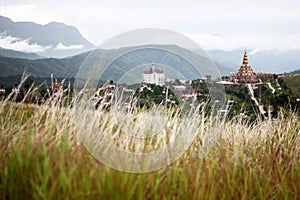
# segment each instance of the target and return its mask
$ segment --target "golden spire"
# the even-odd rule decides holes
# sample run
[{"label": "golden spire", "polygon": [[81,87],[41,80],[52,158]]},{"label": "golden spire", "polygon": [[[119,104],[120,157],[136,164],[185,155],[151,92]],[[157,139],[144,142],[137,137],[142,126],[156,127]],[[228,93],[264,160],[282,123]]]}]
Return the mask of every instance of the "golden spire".
[{"label": "golden spire", "polygon": [[243,60],[243,65],[247,66],[248,64],[248,58],[246,50],[245,49]]}]

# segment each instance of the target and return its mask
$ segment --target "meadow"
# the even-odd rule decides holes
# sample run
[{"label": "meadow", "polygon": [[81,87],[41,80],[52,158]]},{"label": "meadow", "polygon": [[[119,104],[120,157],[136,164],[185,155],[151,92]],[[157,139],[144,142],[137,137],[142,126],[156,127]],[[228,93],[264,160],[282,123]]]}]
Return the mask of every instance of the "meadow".
[{"label": "meadow", "polygon": [[[93,157],[83,144],[79,136],[78,117],[84,127],[89,118],[82,112],[82,116],[73,112],[73,108],[55,103],[46,102],[41,105],[19,103],[3,100],[0,105],[0,199],[300,199],[300,121],[299,116],[291,112],[283,111],[274,119],[259,119],[250,123],[238,116],[221,124],[220,132],[214,144],[205,155],[201,155],[201,148],[203,148],[203,134],[210,123],[209,116],[194,117],[186,124],[181,124],[183,116],[176,114],[169,118],[169,114],[160,116],[162,120],[169,121],[174,129],[178,126],[187,131],[192,130],[198,132],[195,139],[184,154],[176,161],[158,170],[147,173],[132,173],[122,172],[108,167]],[[112,119],[116,117],[114,109],[104,111],[100,110],[93,116],[102,118],[99,123],[107,125],[101,127],[107,128],[112,121],[119,123],[127,117]],[[133,121],[137,127],[142,127],[146,120],[153,119],[152,111],[141,111],[138,119]],[[169,139],[167,134],[163,134],[153,143],[143,144],[153,150],[156,143]],[[123,147],[133,151],[141,147],[124,139]],[[115,137],[124,137],[112,126],[109,135]],[[200,126],[195,129],[188,129],[190,124]],[[89,131],[89,124],[85,127]]]}]

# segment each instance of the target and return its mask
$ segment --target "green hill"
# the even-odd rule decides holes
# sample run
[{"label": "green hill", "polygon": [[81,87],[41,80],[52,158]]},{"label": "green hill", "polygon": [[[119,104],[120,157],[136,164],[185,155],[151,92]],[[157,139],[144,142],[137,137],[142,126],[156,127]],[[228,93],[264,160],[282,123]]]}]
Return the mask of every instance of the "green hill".
[{"label": "green hill", "polygon": [[300,75],[291,75],[293,76],[289,76],[281,78],[282,86],[283,84],[284,89],[288,90],[290,94],[299,98],[300,96]]},{"label": "green hill", "polygon": [[[147,68],[149,63],[161,63],[167,66],[171,66],[173,71],[175,71],[182,75],[186,79],[191,80],[199,78],[199,74],[195,69],[192,64],[187,61],[184,57],[189,57],[193,60],[196,60],[201,66],[201,76],[213,73],[220,73],[211,67],[211,62],[205,57],[188,50],[175,46],[169,45],[168,47],[171,51],[160,50],[161,45],[151,45],[151,48],[146,48],[142,47],[141,50],[135,51],[136,47],[129,47],[111,50],[104,50],[100,49],[93,51],[93,54],[101,55],[103,59],[118,56],[118,59],[112,62],[109,68],[106,69],[103,74],[103,80],[110,80],[108,79],[118,80],[124,73],[134,69],[135,67],[139,66],[145,69]],[[14,84],[15,81],[7,81],[7,77],[21,76],[25,72],[30,73],[33,77],[40,78],[49,78],[52,72],[54,77],[67,78],[74,78],[86,57],[91,55],[89,51],[75,56],[61,59],[51,58],[32,60],[17,58],[0,57],[0,68],[1,72],[0,79],[1,84]],[[228,70],[217,64],[216,66],[218,67],[221,74],[227,74]],[[130,73],[129,74],[134,77],[140,77],[140,74]],[[124,51],[129,51],[129,53],[119,56]],[[173,50],[180,53],[180,55],[172,53]],[[168,69],[162,69],[166,71]],[[5,77],[6,81],[3,81]]]},{"label": "green hill", "polygon": [[84,53],[70,58],[66,58],[62,59],[51,58],[32,60],[17,58],[1,57],[0,61],[1,77],[6,77],[13,76],[22,75],[25,71],[31,74],[35,77],[49,77],[52,72],[55,76],[62,77],[74,77],[76,74],[79,67],[87,54],[88,53]]},{"label": "green hill", "polygon": [[1,57],[18,58],[28,59],[31,60],[44,58],[34,53],[28,53],[6,49],[0,47],[0,55]]}]

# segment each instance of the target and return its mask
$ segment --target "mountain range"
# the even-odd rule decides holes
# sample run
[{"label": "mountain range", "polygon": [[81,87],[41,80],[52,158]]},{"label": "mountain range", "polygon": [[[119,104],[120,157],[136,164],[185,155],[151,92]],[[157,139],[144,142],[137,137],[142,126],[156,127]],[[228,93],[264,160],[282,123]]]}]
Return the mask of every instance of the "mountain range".
[{"label": "mountain range", "polygon": [[296,70],[289,73],[291,74],[300,74],[300,69],[298,70]]},{"label": "mountain range", "polygon": [[95,46],[81,35],[77,28],[60,23],[56,22],[52,22],[45,25],[38,24],[31,22],[15,22],[8,18],[0,16],[0,46],[4,48],[27,52],[36,53],[44,57],[65,57],[78,54],[95,48]]},{"label": "mountain range", "polygon": [[[247,50],[248,55],[249,63],[255,71],[261,71],[267,73],[281,73],[290,72],[295,70],[300,69],[300,50],[273,51],[265,51],[251,50]],[[221,51],[223,50],[212,50],[207,52],[212,60],[234,70],[233,72],[237,72],[238,68],[242,63],[243,55],[245,50]]]},{"label": "mountain range", "polygon": [[[0,77],[0,81],[2,85],[7,85],[6,81],[1,81],[6,77],[12,77],[21,76],[24,72],[28,72],[33,76],[39,78],[49,78],[52,73],[55,77],[66,78],[75,78],[82,63],[90,62],[87,57],[91,57],[91,55],[96,55],[105,58],[112,58],[117,56],[119,58],[112,62],[107,70],[104,71],[102,79],[107,80],[111,79],[116,80],[120,79],[124,73],[132,70],[128,79],[137,80],[135,77],[141,77],[141,74],[138,74],[138,70],[134,69],[137,65],[140,67],[139,71],[150,68],[152,62],[164,64],[161,66],[165,72],[176,73],[182,75],[174,78],[179,78],[183,77],[189,80],[200,78],[197,72],[191,63],[188,62],[179,56],[166,51],[160,51],[161,45],[151,45],[151,48],[140,47],[143,50],[135,51],[131,51],[134,53],[128,53],[124,56],[118,56],[124,52],[134,50],[139,47],[129,47],[119,49],[107,50],[99,49],[87,52],[70,57],[64,58],[46,58],[33,60],[18,58],[0,57],[0,66],[1,72]],[[170,51],[181,51],[181,55],[189,56],[190,58],[199,60],[203,64],[201,70],[201,75],[204,76],[210,73],[213,69],[209,68],[211,62],[204,57],[190,51],[174,45],[167,45]],[[228,74],[231,70],[220,65],[216,65],[222,75]],[[168,68],[163,68],[166,66],[172,66],[172,69]]]},{"label": "mountain range", "polygon": [[[8,18],[0,16],[0,70],[1,68],[0,78],[12,76],[19,76],[25,71],[29,72],[36,77],[49,77],[52,72],[57,77],[68,78],[75,77],[80,66],[86,57],[96,47],[82,36],[75,27],[66,25],[62,23],[54,22],[44,25],[37,24],[32,22],[14,22]],[[254,71],[259,71],[275,73],[281,73],[293,71],[300,69],[300,50],[288,51],[268,51],[248,50],[249,64],[253,67]],[[187,63],[180,61],[173,56],[165,53],[158,54],[148,50],[135,55],[136,57],[131,57],[132,61],[127,59],[119,60],[111,70],[112,76],[118,76],[125,70],[129,70],[133,65],[156,61],[156,63],[165,62],[185,74],[189,79],[193,78],[193,72]],[[244,50],[223,51],[221,50],[210,50],[206,52],[214,62],[223,76],[228,75],[230,71],[236,72],[241,64],[244,52]],[[192,56],[199,51],[195,50],[189,50],[174,46],[171,48],[176,48],[180,51]],[[98,49],[98,51],[109,57],[115,55],[116,50],[104,50]],[[109,78],[107,73],[105,78]],[[185,71],[180,68],[187,69]]]},{"label": "mountain range", "polygon": [[[23,57],[27,55],[19,52],[5,50],[4,52],[9,52],[9,56],[16,56],[20,55],[24,58],[7,57],[1,56],[1,50],[0,53],[0,67],[1,71],[0,76],[0,85],[4,85],[6,87],[10,87],[17,82],[18,82],[23,72],[27,72],[42,82],[43,79],[48,80],[52,72],[55,77],[61,78],[74,79],[81,65],[91,53],[90,51],[70,57],[64,58],[41,58],[32,60]],[[133,55],[129,55],[112,63],[110,68],[105,71],[103,78],[107,80],[110,79],[118,79],[124,72],[132,70],[133,66],[145,63],[150,63],[154,61],[157,63],[165,63],[170,66],[173,66],[175,70],[179,72],[189,79],[200,78],[192,76],[195,73],[189,64],[175,56],[164,52],[157,53],[157,52],[149,50],[144,50]],[[109,57],[113,57],[120,54],[117,50],[105,50],[99,49],[92,52]],[[216,63],[217,66],[222,76],[227,76],[229,72],[237,70],[237,68],[227,68],[220,64]],[[191,51],[175,46],[171,48],[178,48],[192,55],[194,54]],[[300,73],[300,70],[296,70],[291,73]],[[140,76],[139,74],[131,73],[132,76]],[[144,65],[143,67],[146,69],[151,65]],[[134,47],[126,47],[130,49]],[[132,77],[128,77],[134,79]]]},{"label": "mountain range", "polygon": [[12,50],[8,49],[5,49],[0,47],[0,57],[18,58],[33,60],[38,59],[45,58],[35,53],[29,53],[17,51]]}]

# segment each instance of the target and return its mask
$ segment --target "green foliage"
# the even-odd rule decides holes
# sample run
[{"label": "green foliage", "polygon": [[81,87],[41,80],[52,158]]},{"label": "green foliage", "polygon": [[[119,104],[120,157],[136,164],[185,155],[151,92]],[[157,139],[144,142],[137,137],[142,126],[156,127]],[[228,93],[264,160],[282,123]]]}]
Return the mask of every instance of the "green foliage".
[{"label": "green foliage", "polygon": [[231,107],[228,116],[230,119],[236,116],[241,113],[242,113],[247,116],[252,118],[255,117],[258,112],[257,113],[257,108],[255,104],[252,99],[251,99],[247,89],[246,86],[228,86],[230,87],[225,87],[226,96],[228,100],[233,100],[234,102]]},{"label": "green foliage", "polygon": [[193,89],[197,89],[197,92],[201,94],[209,94],[209,88],[208,90],[207,83],[203,81],[202,81],[199,79],[195,80],[193,80],[191,84],[191,85]]},{"label": "green foliage", "polygon": [[164,104],[171,105],[178,105],[179,101],[176,95],[171,89],[157,85],[153,84],[151,84],[147,87],[142,87],[142,91],[141,92],[141,88],[137,88],[135,92],[134,97],[136,99],[138,107],[142,108],[146,107],[148,109],[154,105]]},{"label": "green foliage", "polygon": [[[51,58],[43,59],[31,60],[12,58],[8,58],[4,57],[0,59],[0,66],[2,71],[1,76],[5,77],[8,76],[12,76],[21,75],[25,71],[36,77],[50,77],[51,73],[53,73],[55,77],[64,77],[66,78],[71,77],[75,77],[80,65],[84,58],[84,56],[80,55],[67,59],[59,59]],[[77,60],[77,62],[73,61]]]},{"label": "green foliage", "polygon": [[273,107],[273,115],[276,116],[277,116],[281,109],[283,109],[287,111],[292,112],[299,111],[300,106],[300,102],[299,101],[298,102],[296,97],[290,95],[290,94],[283,92],[279,94],[270,98],[270,103]]},{"label": "green foliage", "polygon": [[[261,103],[265,105],[266,108],[269,104],[270,106],[270,98],[272,98],[274,96],[271,89],[266,85],[264,83],[263,85],[259,85],[257,86],[258,88],[254,90],[254,95],[259,99]],[[273,87],[275,88],[274,85]]]},{"label": "green foliage", "polygon": [[[230,104],[229,112],[227,116],[229,120],[240,114],[242,114],[249,117],[252,121],[256,118],[257,113],[257,107],[251,99],[248,93],[248,89],[244,86],[240,85],[234,85],[226,87],[225,88],[226,98],[227,102],[229,100],[234,102]],[[200,94],[197,98],[199,103],[200,102],[207,102],[209,99],[210,91],[215,93],[216,95],[218,91],[214,91],[219,88],[214,89],[209,85],[213,83],[201,81],[199,79],[197,80],[192,81],[192,87],[197,90]],[[207,107],[207,108],[211,107],[213,102]],[[211,91],[207,88],[210,88]],[[223,109],[225,108],[220,108]]]},{"label": "green foliage", "polygon": [[288,91],[292,96],[300,97],[300,76],[296,75],[294,75],[290,77],[286,77],[279,79],[281,84],[282,84],[284,89]]}]

